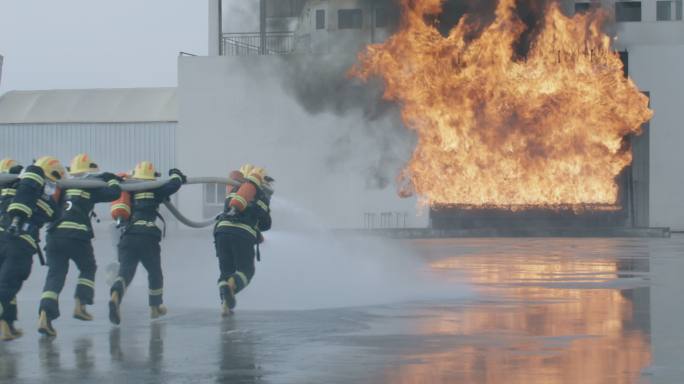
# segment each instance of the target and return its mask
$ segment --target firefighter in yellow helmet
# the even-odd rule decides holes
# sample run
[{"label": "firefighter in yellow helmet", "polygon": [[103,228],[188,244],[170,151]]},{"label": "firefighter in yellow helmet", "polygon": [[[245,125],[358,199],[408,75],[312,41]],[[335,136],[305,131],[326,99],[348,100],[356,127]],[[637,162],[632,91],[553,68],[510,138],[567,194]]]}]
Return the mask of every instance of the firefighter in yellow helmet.
[{"label": "firefighter in yellow helmet", "polygon": [[[0,323],[0,339],[7,340],[13,339],[22,335],[22,331],[14,327],[14,323],[17,319],[17,313],[16,296],[10,303],[7,309],[5,307],[4,323]],[[10,203],[16,194],[16,188],[19,182],[19,178],[0,186],[0,223],[2,222]],[[14,159],[7,158],[0,160],[0,174],[10,174],[17,175],[22,172],[23,167]],[[0,232],[0,250],[4,245],[6,236]],[[4,256],[0,255],[0,265],[4,264]]]},{"label": "firefighter in yellow helmet", "polygon": [[46,156],[38,159],[21,174],[13,196],[4,214],[0,220],[0,237],[4,238],[0,243],[0,329],[3,339],[7,340],[22,336],[20,332],[13,328],[12,323],[17,313],[12,311],[12,307],[17,303],[12,303],[23,283],[29,276],[33,260],[32,255],[40,252],[39,245],[39,231],[44,224],[53,220],[57,216],[56,187],[56,181],[64,177],[65,171],[59,161],[53,157]]},{"label": "firefighter in yellow helmet", "polygon": [[262,168],[253,166],[248,164],[242,167],[239,172],[245,180],[241,186],[233,188],[227,196],[224,205],[224,211],[219,217],[214,229],[215,247],[219,263],[220,275],[218,282],[219,293],[222,301],[222,316],[229,316],[236,304],[236,294],[243,290],[251,281],[255,273],[255,245],[257,261],[260,258],[258,244],[264,240],[261,233],[271,228],[270,203],[270,196],[265,192],[265,187],[269,186],[273,179],[266,175],[266,171]]},{"label": "firefighter in yellow helmet", "polygon": [[83,321],[90,321],[94,318],[86,311],[86,305],[93,305],[95,282],[95,275],[97,267],[92,244],[93,230],[91,221],[95,204],[116,200],[121,192],[120,177],[108,172],[100,172],[99,168],[87,154],[79,154],[73,158],[68,169],[72,179],[92,179],[104,181],[108,186],[95,188],[70,188],[63,191],[60,198],[60,216],[48,227],[46,251],[48,270],[39,307],[39,324],[38,331],[45,336],[57,336],[52,322],[60,316],[58,298],[64,286],[69,267],[69,262],[73,261],[80,272],[75,292],[75,305],[73,317]]},{"label": "firefighter in yellow helmet", "polygon": [[[130,218],[128,224],[123,231],[118,247],[118,254],[120,266],[118,276],[111,288],[109,306],[109,319],[114,324],[120,324],[121,318],[120,306],[126,289],[134,277],[138,264],[141,263],[148,273],[148,278],[150,317],[155,319],[166,314],[167,310],[163,303],[163,275],[161,265],[161,251],[160,244],[162,237],[162,232],[157,225],[157,219],[161,217],[159,213],[159,206],[172,195],[176,193],[187,180],[186,176],[178,169],[171,169],[168,173],[170,179],[159,188],[132,193]],[[144,161],[137,164],[131,177],[135,180],[148,181],[156,180],[159,175],[150,161]]]}]

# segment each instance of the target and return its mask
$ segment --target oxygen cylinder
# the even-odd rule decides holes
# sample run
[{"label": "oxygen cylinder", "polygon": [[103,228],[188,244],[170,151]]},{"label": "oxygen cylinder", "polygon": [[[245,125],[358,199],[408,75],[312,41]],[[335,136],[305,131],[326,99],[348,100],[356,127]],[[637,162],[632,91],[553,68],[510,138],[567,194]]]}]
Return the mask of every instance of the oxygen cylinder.
[{"label": "oxygen cylinder", "polygon": [[110,209],[111,217],[118,223],[129,220],[131,213],[131,196],[129,192],[122,191],[120,197],[116,200],[111,203]]},{"label": "oxygen cylinder", "polygon": [[247,207],[254,199],[257,193],[257,188],[253,183],[249,182],[244,182],[230,200],[229,207],[237,209],[240,212],[244,211]]},{"label": "oxygen cylinder", "polygon": [[[129,221],[131,214],[131,209],[132,205],[131,200],[131,194],[128,192],[122,191],[120,197],[116,200],[111,203],[110,208],[110,212],[111,216],[115,221],[118,227],[122,222]],[[128,174],[124,173],[118,173],[117,176],[124,178],[128,178]]]},{"label": "oxygen cylinder", "polygon": [[56,188],[52,196],[51,196],[54,202],[59,203],[61,196],[62,191],[61,190],[60,188]]}]

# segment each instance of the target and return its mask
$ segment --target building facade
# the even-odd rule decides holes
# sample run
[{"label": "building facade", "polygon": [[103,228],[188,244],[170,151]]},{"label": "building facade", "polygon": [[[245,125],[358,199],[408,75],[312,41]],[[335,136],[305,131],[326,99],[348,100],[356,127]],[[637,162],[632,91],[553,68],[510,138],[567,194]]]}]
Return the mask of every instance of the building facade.
[{"label": "building facade", "polygon": [[[681,64],[684,60],[684,22],[682,18],[682,1],[614,1],[596,2],[563,0],[562,5],[567,13],[582,12],[596,6],[608,7],[615,18],[613,28],[617,36],[615,49],[622,52],[630,75],[640,89],[649,93],[655,114],[643,137],[636,138],[635,155],[640,160],[635,164],[633,188],[640,191],[637,207],[640,225],[661,226],[684,230],[684,201],[678,197],[684,189],[684,178],[677,173],[683,156],[677,147],[684,138],[684,130],[679,117],[684,99],[684,77]],[[291,95],[278,84],[278,79],[271,75],[274,71],[287,70],[282,60],[272,57],[276,50],[251,59],[231,54],[230,50],[210,49],[227,44],[220,33],[209,33],[210,57],[181,58],[179,65],[180,118],[182,126],[185,118],[195,126],[217,126],[222,119],[226,119],[261,135],[268,136],[279,132],[278,123],[315,126],[325,125],[320,116],[312,117],[291,101]],[[293,36],[300,43],[292,43],[288,54],[316,54],[326,49],[340,49],[349,36],[353,35],[364,44],[384,39],[396,23],[396,16],[382,10],[388,6],[381,2],[357,0],[311,0],[301,3],[302,13],[292,30]],[[416,214],[417,202],[397,199],[393,188],[386,188],[383,192],[373,191],[386,197],[378,199],[386,205],[377,209],[369,207],[348,214],[360,219],[343,220],[350,225],[367,225],[367,218],[362,223],[360,217],[381,216],[390,212],[409,212],[409,217],[420,217],[410,225],[428,225],[427,219]],[[264,116],[243,103],[232,93],[232,89],[245,89],[251,100],[259,100],[270,113]],[[211,99],[215,106],[221,99],[226,107],[203,112],[201,119],[192,117],[197,109],[207,109],[199,105],[200,93]],[[221,31],[218,0],[210,0],[210,24],[213,31]],[[342,126],[354,117],[342,116],[336,124]],[[200,92],[195,81],[203,84]],[[260,95],[262,91],[269,95],[264,98]],[[368,191],[357,190],[352,193],[364,193]],[[213,135],[220,134],[217,128]]]},{"label": "building facade", "polygon": [[50,90],[46,91],[12,91],[0,96],[0,158],[10,157],[29,165],[33,159],[45,155],[56,156],[67,166],[74,154],[88,152],[101,169],[116,172],[131,171],[137,162],[144,160],[152,161],[161,171],[176,166],[177,105],[175,88],[140,88],[135,89]]}]

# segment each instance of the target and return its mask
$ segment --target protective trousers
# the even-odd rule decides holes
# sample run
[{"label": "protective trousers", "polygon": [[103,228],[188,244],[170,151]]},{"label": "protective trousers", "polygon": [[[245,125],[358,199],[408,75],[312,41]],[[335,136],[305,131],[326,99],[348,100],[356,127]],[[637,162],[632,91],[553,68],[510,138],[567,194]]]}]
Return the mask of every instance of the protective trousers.
[{"label": "protective trousers", "polygon": [[220,275],[218,282],[219,292],[222,300],[231,278],[235,288],[234,293],[236,294],[241,291],[249,284],[255,273],[255,254],[254,250],[255,240],[247,235],[241,235],[233,233],[215,233],[215,243],[216,253],[219,261]]},{"label": "protective trousers", "polygon": [[141,263],[148,273],[149,303],[150,306],[160,306],[163,302],[163,276],[161,264],[161,250],[159,241],[156,237],[143,235],[129,234],[124,234],[118,245],[118,254],[120,266],[118,277],[111,288],[111,292],[117,292],[121,301],[123,297],[126,289],[134,278],[138,264]]},{"label": "protective trousers", "polygon": [[24,282],[30,275],[35,250],[25,240],[18,238],[0,240],[0,319],[4,320],[11,324],[17,319],[16,299],[16,295],[20,290]]},{"label": "protective trousers", "polygon": [[45,311],[50,321],[60,317],[58,298],[64,286],[69,267],[69,261],[73,260],[79,270],[79,277],[74,297],[79,300],[82,305],[93,305],[95,282],[95,275],[97,267],[91,242],[86,240],[48,236],[47,240],[46,253],[48,272],[42,294],[39,311]]}]

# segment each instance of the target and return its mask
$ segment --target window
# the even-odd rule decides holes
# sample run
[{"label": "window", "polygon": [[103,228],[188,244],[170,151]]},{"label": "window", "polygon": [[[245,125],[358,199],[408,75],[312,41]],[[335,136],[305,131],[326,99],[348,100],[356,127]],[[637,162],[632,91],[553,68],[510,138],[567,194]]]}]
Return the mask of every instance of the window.
[{"label": "window", "polygon": [[591,4],[587,2],[578,2],[580,3],[575,3],[575,13],[581,13],[589,11],[591,7]]},{"label": "window", "polygon": [[641,21],[642,16],[641,15],[641,1],[622,1],[615,3],[615,8],[616,20],[619,22],[637,22]]},{"label": "window", "polygon": [[375,23],[374,27],[377,28],[387,28],[389,23],[389,19],[388,10],[385,8],[376,8],[375,11],[375,19],[374,23]]},{"label": "window", "polygon": [[682,20],[682,16],[683,0],[668,0],[666,1],[657,1],[657,21],[665,21]]},{"label": "window", "polygon": [[619,57],[623,64],[623,73],[625,77],[629,77],[629,55],[627,51],[619,51]]},{"label": "window", "polygon": [[349,9],[347,10],[338,10],[338,29],[361,29],[363,20],[362,13],[362,9]]},{"label": "window", "polygon": [[306,0],[266,0],[266,18],[294,18],[299,17],[303,9],[304,4]]},{"label": "window", "polygon": [[226,185],[220,184],[204,184],[204,190],[203,197],[204,195],[203,211],[204,217],[210,217],[214,216],[222,211],[224,202],[226,195]]},{"label": "window", "polygon": [[325,10],[316,10],[315,15],[316,25],[316,29],[318,30],[325,29]]}]

